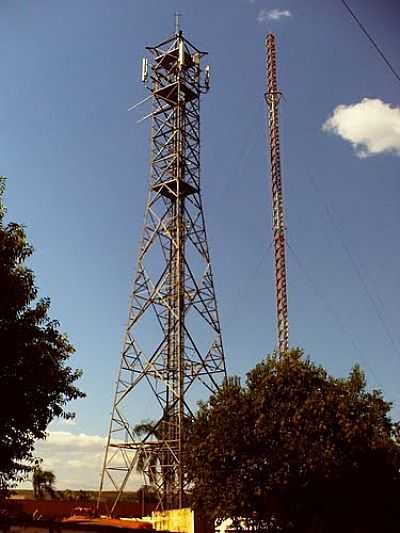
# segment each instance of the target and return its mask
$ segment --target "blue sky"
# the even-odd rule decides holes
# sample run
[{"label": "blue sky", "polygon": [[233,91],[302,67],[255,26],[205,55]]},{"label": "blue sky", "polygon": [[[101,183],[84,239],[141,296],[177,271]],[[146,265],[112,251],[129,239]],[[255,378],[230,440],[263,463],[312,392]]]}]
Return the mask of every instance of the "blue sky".
[{"label": "blue sky", "polygon": [[[149,123],[136,124],[145,110],[126,111],[146,95],[139,78],[144,47],[158,42],[174,31],[174,12],[181,12],[184,32],[198,47],[209,51],[213,87],[202,103],[202,186],[208,232],[229,373],[243,375],[275,347],[275,300],[273,274],[269,163],[266,156],[264,39],[267,30],[277,34],[279,85],[285,97],[281,107],[283,173],[289,246],[288,265],[290,344],[302,346],[308,355],[336,375],[345,375],[356,361],[365,369],[370,386],[382,388],[386,398],[394,402],[394,415],[400,416],[400,341],[398,325],[400,299],[398,238],[400,222],[399,195],[399,85],[339,1],[306,0],[136,1],[121,0],[19,1],[2,0],[0,10],[1,59],[3,74],[0,107],[0,173],[8,176],[7,199],[9,218],[24,224],[36,250],[32,262],[41,294],[52,298],[51,316],[58,319],[77,350],[72,363],[85,371],[80,385],[88,397],[74,405],[78,415],[74,425],[54,424],[48,444],[41,448],[47,464],[54,468],[60,487],[77,486],[77,472],[84,466],[83,449],[90,464],[101,455],[101,439],[107,429],[128,304],[128,297],[143,221],[149,165]],[[400,37],[396,27],[400,8],[394,1],[348,0],[398,70]],[[75,453],[67,473],[64,459],[54,459],[61,450]],[[89,488],[96,485],[98,474],[95,468],[81,483]],[[274,20],[267,17],[273,8],[291,13]],[[330,132],[321,129],[331,116]],[[355,149],[349,140],[364,141]]]}]

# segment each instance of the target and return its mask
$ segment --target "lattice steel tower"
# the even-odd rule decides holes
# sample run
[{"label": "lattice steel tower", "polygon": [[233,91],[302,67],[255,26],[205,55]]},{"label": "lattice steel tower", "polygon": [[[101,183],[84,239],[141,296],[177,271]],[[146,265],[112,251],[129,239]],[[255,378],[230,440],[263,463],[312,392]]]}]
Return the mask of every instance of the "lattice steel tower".
[{"label": "lattice steel tower", "polygon": [[275,34],[268,34],[265,42],[266,52],[266,77],[267,83],[266,98],[269,114],[269,137],[272,184],[272,204],[275,265],[278,344],[279,354],[285,354],[288,350],[288,314],[287,291],[286,254],[284,207],[282,183],[279,128],[279,103],[281,94],[278,89],[277,82]]},{"label": "lattice steel tower", "polygon": [[[129,315],[116,390],[99,494],[107,488],[116,491],[116,498],[110,512],[112,513],[131,475],[140,463],[147,483],[155,488],[162,508],[180,507],[184,505],[185,491],[184,446],[182,434],[185,417],[192,416],[195,402],[202,393],[216,391],[225,376],[225,362],[200,190],[200,96],[209,89],[209,67],[200,65],[205,54],[193,46],[178,28],[173,36],[160,44],[148,48],[150,59],[143,59],[142,78],[151,92],[152,110],[150,182],[143,234],[130,303]],[[135,427],[142,418],[136,402],[151,402],[158,413],[149,425],[144,425],[139,433]],[[137,412],[135,421],[132,410]]]}]

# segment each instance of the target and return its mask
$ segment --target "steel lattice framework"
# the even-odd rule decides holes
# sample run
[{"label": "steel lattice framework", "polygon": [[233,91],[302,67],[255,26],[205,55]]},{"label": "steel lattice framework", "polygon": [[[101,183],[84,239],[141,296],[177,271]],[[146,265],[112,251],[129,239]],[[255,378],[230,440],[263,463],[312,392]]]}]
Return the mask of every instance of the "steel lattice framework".
[{"label": "steel lattice framework", "polygon": [[286,261],[285,229],[282,185],[278,110],[281,93],[278,91],[277,82],[276,59],[276,47],[274,34],[268,34],[266,40],[266,68],[267,88],[266,97],[269,113],[269,136],[271,167],[272,187],[273,235],[274,239],[276,290],[278,337],[278,345],[279,353],[283,354],[288,351],[288,315]]},{"label": "steel lattice framework", "polygon": [[[130,303],[129,315],[112,413],[99,495],[108,487],[116,491],[116,498],[110,512],[112,513],[132,473],[140,462],[146,483],[156,489],[162,508],[183,507],[185,495],[184,445],[182,435],[185,418],[194,415],[191,394],[201,394],[201,389],[211,392],[217,391],[225,376],[225,361],[200,190],[200,96],[209,89],[209,67],[202,68],[201,61],[205,54],[193,46],[178,29],[170,39],[148,49],[151,63],[148,81],[152,99],[151,166],[149,189],[144,228]],[[158,412],[157,417],[138,435],[130,410],[129,403],[140,388],[146,387]],[[147,60],[144,64],[144,76],[147,80]]]}]

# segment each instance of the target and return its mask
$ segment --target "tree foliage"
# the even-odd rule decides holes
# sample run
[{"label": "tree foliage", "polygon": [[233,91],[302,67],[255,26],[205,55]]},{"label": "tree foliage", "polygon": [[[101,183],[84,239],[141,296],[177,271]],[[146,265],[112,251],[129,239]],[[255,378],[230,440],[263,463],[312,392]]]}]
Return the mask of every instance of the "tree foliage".
[{"label": "tree foliage", "polygon": [[237,525],[243,516],[256,527],[265,531],[328,532],[397,532],[400,516],[398,498],[400,494],[400,475],[399,426],[389,418],[390,406],[379,391],[368,392],[364,375],[357,365],[346,379],[330,377],[323,368],[304,358],[301,350],[294,350],[283,357],[273,354],[249,372],[244,386],[235,378],[228,379],[222,388],[201,406],[186,434],[187,474],[192,485],[193,505],[199,509],[206,510],[216,519],[232,518]]},{"label": "tree foliage", "polygon": [[[138,453],[136,467],[136,472],[143,474],[147,472],[150,484],[156,484],[159,473],[159,463],[158,454],[155,452],[149,452],[144,448],[139,448]],[[156,422],[149,420],[144,420],[138,424],[133,428],[133,432],[139,441],[140,440],[145,437],[150,435],[151,440],[156,441],[161,440],[161,429]]]},{"label": "tree foliage", "polygon": [[36,464],[33,470],[32,481],[33,491],[33,495],[35,499],[43,499],[47,494],[51,499],[56,498],[56,493],[54,488],[56,477],[54,473],[50,470],[43,470],[40,465],[41,464]]},{"label": "tree foliage", "polygon": [[65,501],[73,501],[83,505],[87,505],[96,500],[97,493],[93,491],[81,490],[73,490],[68,489],[57,492],[57,497]]},{"label": "tree foliage", "polygon": [[66,410],[66,404],[71,400],[85,396],[74,384],[82,373],[68,366],[67,362],[74,350],[67,337],[59,331],[59,323],[49,318],[48,314],[50,302],[47,298],[39,299],[33,272],[27,267],[26,262],[33,253],[32,247],[27,241],[23,227],[14,223],[4,223],[5,209],[3,200],[4,186],[4,178],[0,178],[0,342],[1,357],[0,378],[1,393],[0,410],[0,491],[6,491],[7,487],[20,480],[32,468],[34,440],[45,438],[47,425],[55,417],[72,418],[74,414]]}]

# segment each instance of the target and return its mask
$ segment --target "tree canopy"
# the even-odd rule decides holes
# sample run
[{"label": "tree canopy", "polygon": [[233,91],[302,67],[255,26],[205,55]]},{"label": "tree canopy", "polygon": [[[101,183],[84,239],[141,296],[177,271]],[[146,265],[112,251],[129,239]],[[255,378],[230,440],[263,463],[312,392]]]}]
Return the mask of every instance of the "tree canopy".
[{"label": "tree canopy", "polygon": [[33,497],[36,499],[43,499],[47,495],[51,498],[56,498],[56,492],[54,487],[56,479],[55,474],[50,470],[44,470],[41,466],[39,461],[33,468],[32,482],[33,492]]},{"label": "tree canopy", "polygon": [[46,429],[53,417],[72,418],[74,414],[66,410],[66,405],[70,400],[85,397],[75,384],[82,372],[70,368],[67,363],[74,350],[67,337],[59,331],[59,323],[49,318],[48,314],[50,303],[49,298],[39,298],[33,271],[27,267],[26,262],[33,253],[33,247],[28,243],[23,226],[13,223],[5,223],[5,209],[3,197],[5,180],[0,177],[0,345],[1,355],[0,378],[1,397],[0,406],[0,492],[6,491],[7,487],[20,480],[33,465],[33,449],[35,441],[46,437]]},{"label": "tree canopy", "polygon": [[237,525],[243,517],[263,531],[330,532],[397,532],[400,516],[398,498],[400,494],[400,464],[399,427],[389,416],[391,406],[378,390],[368,391],[364,375],[358,366],[354,367],[348,377],[340,379],[331,376],[321,367],[304,358],[301,350],[296,349],[282,357],[274,353],[249,372],[244,387],[237,378],[229,378],[221,389],[202,405],[186,433],[186,467],[192,490],[193,505],[217,519],[231,518]]}]

